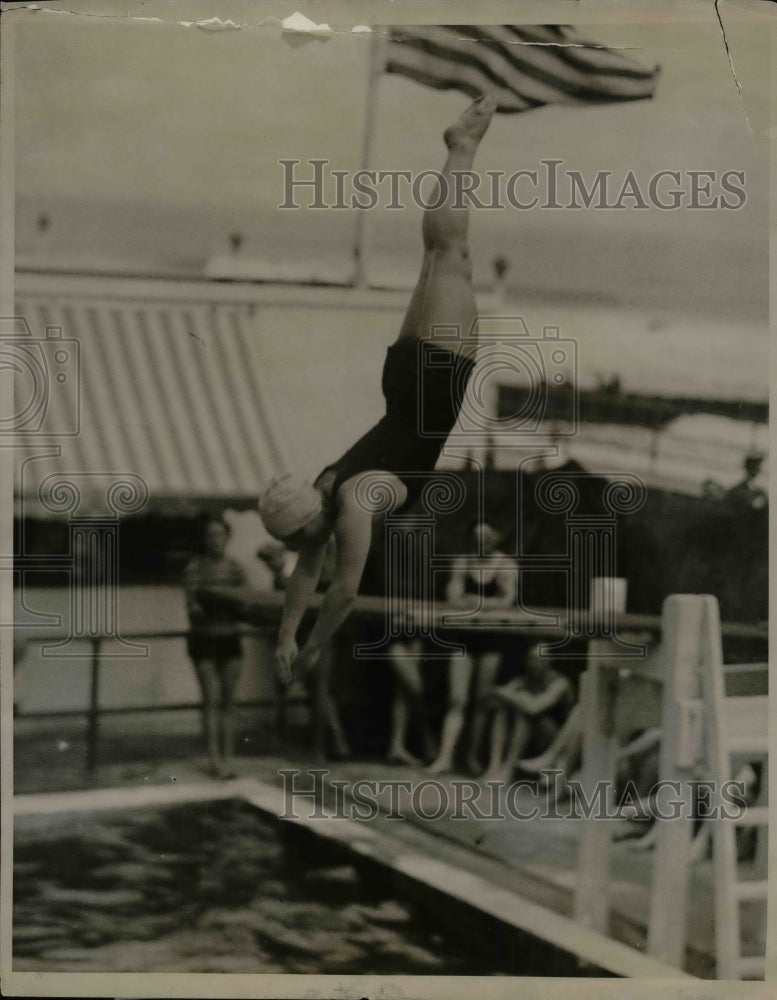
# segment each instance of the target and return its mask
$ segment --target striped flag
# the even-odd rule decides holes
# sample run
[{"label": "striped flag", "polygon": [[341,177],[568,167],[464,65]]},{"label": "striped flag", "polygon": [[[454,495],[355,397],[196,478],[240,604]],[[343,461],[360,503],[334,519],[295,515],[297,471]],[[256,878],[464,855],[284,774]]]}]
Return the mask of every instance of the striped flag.
[{"label": "striped flag", "polygon": [[606,103],[650,98],[654,93],[659,67],[648,68],[617,51],[577,39],[571,29],[562,26],[452,25],[428,27],[396,27],[391,29],[384,68],[386,72],[400,74],[436,89],[457,89],[474,98],[491,91],[497,94],[499,112],[515,113],[552,103]]}]

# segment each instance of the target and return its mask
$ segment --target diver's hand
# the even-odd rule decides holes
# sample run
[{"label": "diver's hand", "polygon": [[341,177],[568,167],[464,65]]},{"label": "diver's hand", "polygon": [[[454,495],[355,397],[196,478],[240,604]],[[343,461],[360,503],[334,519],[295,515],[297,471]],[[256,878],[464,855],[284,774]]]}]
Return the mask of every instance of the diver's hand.
[{"label": "diver's hand", "polygon": [[299,654],[297,643],[293,638],[289,640],[279,640],[278,644],[275,651],[275,660],[276,670],[278,678],[283,684],[288,686],[294,678],[295,671],[294,666]]},{"label": "diver's hand", "polygon": [[303,677],[314,669],[320,658],[322,650],[317,646],[306,645],[299,653],[293,663],[292,669],[295,676],[299,677]]}]

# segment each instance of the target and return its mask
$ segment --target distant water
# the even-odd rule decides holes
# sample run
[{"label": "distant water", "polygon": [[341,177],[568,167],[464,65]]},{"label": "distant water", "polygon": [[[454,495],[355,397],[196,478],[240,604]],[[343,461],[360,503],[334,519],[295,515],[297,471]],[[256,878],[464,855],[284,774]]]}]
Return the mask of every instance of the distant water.
[{"label": "distant water", "polygon": [[[239,272],[263,280],[307,280],[320,273],[324,263],[329,280],[347,282],[352,274],[357,220],[354,211],[285,211],[251,203],[234,210],[207,204],[183,207],[168,203],[18,198],[16,247],[20,265],[46,266],[47,262],[79,269],[201,278],[207,275],[210,262],[231,256],[230,236],[240,234]],[[480,212],[472,219],[471,236],[476,279],[483,285],[492,282],[492,262],[499,254],[509,259],[508,284],[513,294],[560,303],[640,309],[673,315],[725,318],[735,338],[741,325],[768,322],[768,246],[749,239],[708,240],[699,255],[701,237],[693,233],[669,239],[660,231],[637,237],[628,228],[573,234],[573,219],[522,219],[520,227]],[[420,211],[412,208],[402,212],[370,212],[362,248],[371,284],[412,288],[421,261]],[[36,222],[42,212],[52,224],[44,240],[36,233]]]}]

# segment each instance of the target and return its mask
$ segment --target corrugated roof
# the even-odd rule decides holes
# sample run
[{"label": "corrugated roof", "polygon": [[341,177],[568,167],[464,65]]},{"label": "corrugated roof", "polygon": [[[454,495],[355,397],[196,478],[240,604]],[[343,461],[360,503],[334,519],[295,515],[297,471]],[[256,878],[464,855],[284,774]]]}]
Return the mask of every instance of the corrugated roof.
[{"label": "corrugated roof", "polygon": [[[265,383],[251,304],[155,297],[101,297],[97,284],[95,294],[62,295],[23,291],[17,295],[17,315],[26,319],[32,331],[32,343],[61,328],[67,377],[63,385],[54,381],[60,372],[55,339],[35,350],[45,355],[49,366],[48,391],[43,424],[37,433],[33,425],[23,429],[19,446],[33,456],[43,441],[58,443],[61,454],[28,463],[21,489],[29,497],[51,473],[130,473],[143,477],[152,496],[255,496],[272,476],[288,464]],[[17,376],[17,402],[22,403],[30,389],[23,373]],[[74,355],[80,355],[80,371],[76,374]]]}]

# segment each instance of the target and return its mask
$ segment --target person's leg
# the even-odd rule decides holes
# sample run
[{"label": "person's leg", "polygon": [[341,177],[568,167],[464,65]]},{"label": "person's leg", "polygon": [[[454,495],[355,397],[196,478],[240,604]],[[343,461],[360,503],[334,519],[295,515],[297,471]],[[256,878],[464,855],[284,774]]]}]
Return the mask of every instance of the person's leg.
[{"label": "person's leg", "polygon": [[242,658],[234,657],[218,665],[219,669],[221,686],[221,709],[220,713],[222,757],[219,770],[222,777],[234,777],[233,761],[235,745],[235,719],[234,696],[242,666]]},{"label": "person's leg", "polygon": [[473,325],[477,312],[471,281],[472,270],[467,239],[469,213],[466,199],[460,196],[461,183],[454,177],[454,172],[471,170],[478,145],[487,128],[496,107],[496,100],[489,94],[472,104],[456,123],[446,130],[444,137],[448,150],[448,156],[434,191],[428,198],[427,204],[439,206],[425,210],[423,221],[424,258],[418,283],[413,293],[399,337],[430,338],[435,327],[453,327],[449,344],[446,339],[440,340],[441,345],[474,357],[477,346]]},{"label": "person's leg", "polygon": [[573,752],[579,740],[581,733],[580,706],[575,704],[552,744],[542,753],[532,758],[525,758],[518,761],[519,768],[530,773],[535,773],[551,767],[560,755]]},{"label": "person's leg", "polygon": [[206,659],[199,659],[194,662],[194,667],[201,691],[204,735],[209,762],[214,774],[219,772],[218,723],[217,719],[219,686],[217,668],[214,661]]},{"label": "person's leg", "polygon": [[487,720],[490,713],[486,700],[494,687],[501,663],[501,653],[497,651],[489,651],[481,654],[477,662],[475,691],[474,698],[474,710],[472,718],[471,731],[467,761],[467,768],[473,775],[483,770],[479,756],[483,742]]},{"label": "person's leg", "polygon": [[331,743],[331,751],[330,756],[334,759],[343,760],[351,756],[352,751],[343,728],[337,704],[332,694],[328,692],[326,696],[325,705],[326,721]]},{"label": "person's leg", "polygon": [[525,714],[517,712],[515,716],[515,721],[504,761],[504,768],[511,774],[527,745],[532,734],[532,724]]},{"label": "person's leg", "polygon": [[549,715],[545,714],[533,718],[532,737],[535,746],[542,752],[554,744],[560,730],[558,723]]},{"label": "person's leg", "polygon": [[453,770],[455,753],[464,722],[464,713],[467,702],[474,666],[473,659],[466,653],[463,657],[452,657],[449,667],[449,686],[447,710],[443,721],[440,740],[440,748],[437,758],[429,767],[431,773],[443,773]]},{"label": "person's leg", "polygon": [[[558,754],[552,767],[562,772],[560,782],[556,785],[558,798],[569,793],[568,784],[571,779],[579,777],[578,773],[582,763],[582,729],[578,727],[571,730],[569,735],[565,742],[562,752]],[[559,740],[557,735],[555,743]],[[560,732],[564,732],[564,726]]]},{"label": "person's leg", "polygon": [[410,722],[413,717],[420,718],[423,714],[423,687],[420,669],[420,643],[412,642],[395,642],[389,652],[390,662],[396,679],[395,692],[392,704],[390,745],[387,754],[388,762],[417,766],[419,762],[416,757],[409,752],[406,745]]},{"label": "person's leg", "polygon": [[616,755],[616,759],[625,759],[632,755],[642,754],[642,753],[653,750],[660,745],[662,734],[662,730],[658,727],[646,729],[636,735],[624,746],[619,749]]},{"label": "person's leg", "polygon": [[337,703],[330,688],[331,673],[329,664],[320,661],[314,669],[304,674],[302,678],[311,706],[317,705],[320,719],[315,728],[321,727],[317,736],[314,731],[314,739],[317,754],[325,755],[324,743],[328,737],[331,750],[328,756],[334,759],[345,759],[351,756],[352,751],[343,727]]},{"label": "person's leg", "polygon": [[490,749],[488,765],[483,776],[484,780],[494,780],[500,778],[509,732],[509,712],[505,707],[494,712],[490,737]]}]

